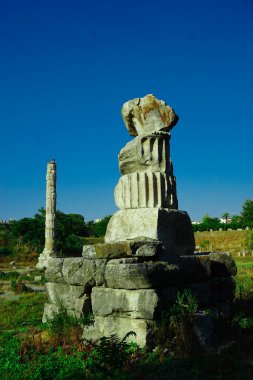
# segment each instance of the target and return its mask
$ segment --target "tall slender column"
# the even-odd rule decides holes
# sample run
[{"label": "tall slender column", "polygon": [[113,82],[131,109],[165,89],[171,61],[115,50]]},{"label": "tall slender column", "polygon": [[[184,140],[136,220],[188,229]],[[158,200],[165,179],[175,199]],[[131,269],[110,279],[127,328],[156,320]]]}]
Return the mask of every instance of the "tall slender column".
[{"label": "tall slender column", "polygon": [[55,229],[56,207],[56,162],[53,160],[48,162],[47,168],[46,183],[46,212],[45,235],[45,248],[43,252],[51,254],[55,252]]},{"label": "tall slender column", "polygon": [[56,257],[55,236],[55,231],[56,209],[56,164],[55,160],[50,160],[47,165],[46,186],[46,210],[45,233],[45,246],[43,252],[39,257],[37,265],[36,264],[37,269],[46,269],[47,265],[47,260],[51,257]]}]

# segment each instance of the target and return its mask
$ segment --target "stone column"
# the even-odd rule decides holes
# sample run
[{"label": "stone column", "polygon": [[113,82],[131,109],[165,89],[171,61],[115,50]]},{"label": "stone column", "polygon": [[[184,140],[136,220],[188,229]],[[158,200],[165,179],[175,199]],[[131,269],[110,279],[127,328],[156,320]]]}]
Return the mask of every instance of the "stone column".
[{"label": "stone column", "polygon": [[55,160],[50,160],[47,165],[46,186],[46,211],[45,234],[45,247],[42,254],[40,255],[39,260],[37,265],[37,269],[46,269],[49,257],[56,257],[55,250],[55,230],[56,208],[56,164]]},{"label": "stone column", "polygon": [[120,210],[114,214],[109,223],[105,238],[105,243],[115,243],[134,240],[157,240],[164,244],[168,255],[179,255],[190,254],[194,253],[195,243],[190,218],[186,212],[178,210],[178,202],[176,188],[176,179],[173,172],[173,167],[170,156],[170,131],[176,125],[178,118],[173,109],[163,101],[157,99],[152,95],[148,95],[142,98],[137,98],[124,103],[122,110],[122,117],[130,135],[135,137],[119,152],[119,168],[122,175],[115,189],[115,202]]}]

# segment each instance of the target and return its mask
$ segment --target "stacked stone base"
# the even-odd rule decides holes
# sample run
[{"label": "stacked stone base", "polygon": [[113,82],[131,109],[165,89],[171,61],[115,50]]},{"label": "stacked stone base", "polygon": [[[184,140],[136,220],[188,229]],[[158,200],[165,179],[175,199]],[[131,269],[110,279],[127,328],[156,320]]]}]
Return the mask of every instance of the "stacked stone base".
[{"label": "stacked stone base", "polygon": [[[94,318],[88,326],[84,326],[83,339],[94,340],[115,334],[122,338],[131,330],[137,335],[128,337],[130,341],[135,341],[142,347],[146,345],[150,347],[155,346],[155,335],[163,313],[168,311],[174,302],[178,292],[186,288],[191,290],[197,299],[201,310],[210,310],[215,319],[219,314],[226,318],[229,313],[229,306],[234,297],[235,285],[233,277],[236,273],[236,266],[231,256],[226,253],[214,253],[199,255],[173,257],[169,256],[161,261],[161,249],[159,242],[147,241],[142,243],[147,250],[150,242],[154,254],[154,246],[160,247],[155,255],[146,257],[133,255],[141,248],[141,243],[122,243],[115,246],[111,244],[88,246],[84,247],[84,258],[50,258],[46,273],[48,298],[48,302],[45,306],[43,321],[53,318],[55,314],[64,311],[79,318],[84,314],[93,313]],[[115,257],[118,248],[120,255],[126,255],[121,258],[110,258]]]}]

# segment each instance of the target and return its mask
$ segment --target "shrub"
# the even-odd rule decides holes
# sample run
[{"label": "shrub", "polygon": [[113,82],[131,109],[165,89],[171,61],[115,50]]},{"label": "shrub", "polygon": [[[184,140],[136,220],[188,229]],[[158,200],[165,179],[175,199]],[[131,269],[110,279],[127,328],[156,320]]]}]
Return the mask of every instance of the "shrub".
[{"label": "shrub", "polygon": [[85,340],[92,348],[87,361],[88,367],[93,370],[98,370],[102,371],[109,372],[116,369],[120,369],[126,362],[130,356],[133,351],[133,346],[131,343],[127,343],[127,338],[132,335],[137,335],[133,332],[128,332],[123,339],[120,339],[117,334],[113,334],[108,337],[103,337],[94,342],[92,342]]},{"label": "shrub", "polygon": [[174,305],[171,308],[169,313],[172,316],[183,314],[193,314],[197,312],[198,308],[198,303],[196,298],[189,289],[185,289],[181,292],[183,293],[178,292],[177,295]]},{"label": "shrub", "polygon": [[52,337],[56,338],[59,342],[59,343],[68,341],[74,336],[72,335],[78,336],[78,333],[81,337],[81,330],[80,323],[76,317],[70,316],[64,311],[61,312],[56,314],[55,314],[53,318],[48,323],[49,332]]},{"label": "shrub", "polygon": [[182,293],[178,292],[174,305],[170,308],[169,315],[169,328],[171,336],[170,340],[168,343],[173,352],[177,353],[177,355],[182,357],[186,357],[196,350],[196,343],[193,334],[193,324],[194,316],[198,309],[198,303],[196,298],[189,289],[184,289]]},{"label": "shrub", "polygon": [[237,326],[244,330],[252,330],[253,328],[253,318],[246,317],[244,313],[239,313],[234,317],[232,321],[232,325]]}]

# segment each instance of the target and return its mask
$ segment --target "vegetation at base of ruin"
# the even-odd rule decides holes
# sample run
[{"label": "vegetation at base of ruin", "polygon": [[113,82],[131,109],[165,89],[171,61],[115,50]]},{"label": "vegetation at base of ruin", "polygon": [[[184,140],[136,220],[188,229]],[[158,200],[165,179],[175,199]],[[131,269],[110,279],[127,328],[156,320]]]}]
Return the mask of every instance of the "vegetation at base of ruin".
[{"label": "vegetation at base of ruin", "polygon": [[54,337],[59,341],[71,340],[71,336],[73,336],[73,333],[79,336],[82,334],[82,327],[80,326],[85,326],[89,324],[93,319],[92,313],[84,315],[79,318],[72,316],[68,315],[64,309],[61,313],[56,313],[53,318],[47,323],[48,329],[49,334]]},{"label": "vegetation at base of ruin", "polygon": [[190,289],[185,288],[182,292],[178,291],[175,301],[168,312],[164,312],[157,323],[157,327],[155,335],[155,344],[162,350],[168,350],[178,357],[189,357],[189,355],[199,349],[199,347],[192,333],[192,328],[194,320],[194,317],[198,311],[199,307],[197,299]]},{"label": "vegetation at base of ruin", "polygon": [[137,345],[127,342],[127,339],[131,336],[137,335],[133,332],[128,332],[122,340],[116,335],[118,334],[113,334],[108,337],[103,337],[94,342],[86,340],[84,342],[86,346],[95,356],[93,356],[93,371],[101,371],[108,374],[112,371],[116,369],[120,369],[126,363],[129,358],[130,354],[134,352],[138,349]]},{"label": "vegetation at base of ruin", "polygon": [[[134,343],[129,343],[125,346],[117,336],[105,338],[93,344],[80,340],[81,330],[75,318],[63,315],[51,323],[43,324],[41,322],[46,294],[15,292],[15,299],[0,298],[0,378],[16,380],[27,379],[33,380],[46,379],[100,379],[144,379],[199,380],[212,380],[221,379],[248,380],[253,378],[253,366],[252,362],[253,350],[253,257],[247,257],[235,257],[238,270],[238,274],[235,278],[237,283],[236,298],[233,307],[233,313],[229,321],[220,321],[216,326],[220,349],[215,353],[207,353],[191,350],[191,340],[187,341],[187,350],[182,350],[182,343],[175,338],[174,342],[180,347],[162,345],[152,352],[140,348]],[[167,332],[171,316],[186,315],[196,311],[197,305],[190,292],[186,290],[178,295],[175,305],[164,319],[164,331]],[[13,274],[0,281],[10,281],[16,278],[16,273]]]},{"label": "vegetation at base of ruin", "polygon": [[197,312],[198,308],[198,303],[196,298],[192,292],[188,289],[187,288],[182,291],[183,292],[178,292],[176,298],[174,305],[171,307],[170,312],[169,311],[170,316],[175,316],[183,314],[185,315],[188,314],[192,314]]}]

